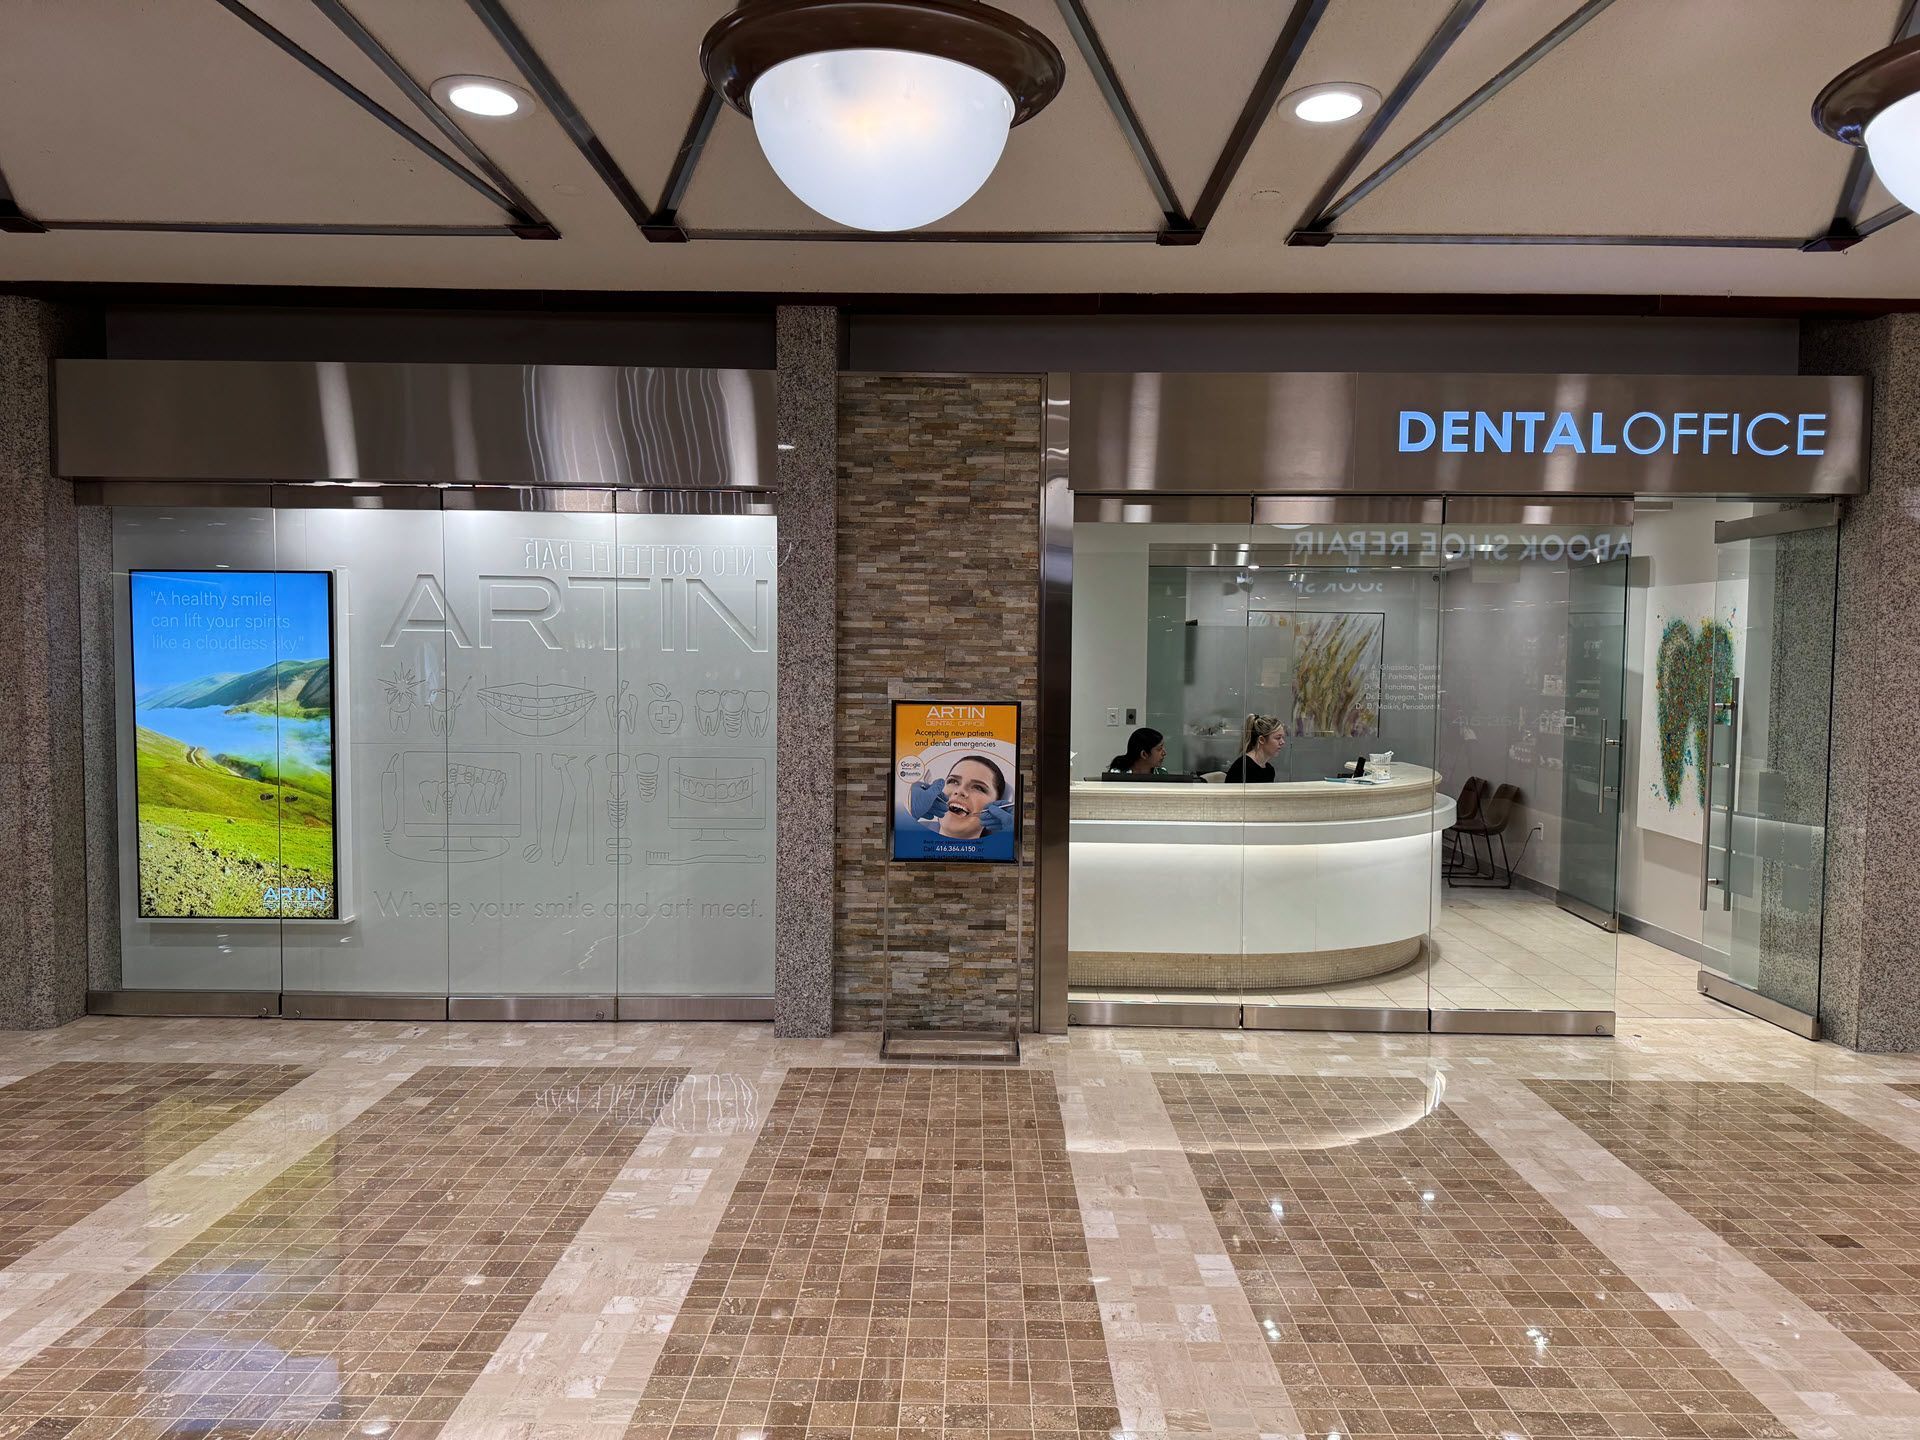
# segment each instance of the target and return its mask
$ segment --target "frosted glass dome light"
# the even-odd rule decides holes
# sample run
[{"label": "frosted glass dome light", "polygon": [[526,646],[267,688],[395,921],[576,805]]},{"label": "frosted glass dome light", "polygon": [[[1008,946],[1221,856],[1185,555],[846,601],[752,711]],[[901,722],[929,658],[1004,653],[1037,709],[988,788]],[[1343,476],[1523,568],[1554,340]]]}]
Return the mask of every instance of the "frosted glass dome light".
[{"label": "frosted glass dome light", "polygon": [[1874,173],[1893,198],[1910,209],[1920,210],[1920,92],[1893,102],[1864,127],[1864,141]]},{"label": "frosted glass dome light", "polygon": [[[1813,121],[1826,134],[1845,143],[1865,147],[1874,173],[1894,199],[1910,209],[1920,208],[1920,37],[1905,39],[1863,58],[1834,78],[1821,90],[1813,106]],[[1877,227],[1860,228],[1858,215],[1841,215],[1827,234],[1808,244],[1810,249],[1844,250]]]},{"label": "frosted glass dome light", "polygon": [[1005,147],[1014,115],[1014,101],[1004,85],[971,65],[929,54],[887,49],[855,49],[803,55],[773,66],[754,83],[749,94],[753,123],[763,153],[782,182],[811,209],[843,225],[867,231],[899,231],[927,225],[951,213],[978,191],[992,173]]},{"label": "frosted glass dome light", "polygon": [[901,232],[932,224],[957,209],[987,182],[1007,145],[1010,131],[1044,109],[1064,83],[1064,65],[1057,47],[1029,24],[978,0],[749,0],[712,25],[701,46],[701,67],[712,90],[752,122],[763,153],[781,182],[812,210],[841,225],[869,232]]}]

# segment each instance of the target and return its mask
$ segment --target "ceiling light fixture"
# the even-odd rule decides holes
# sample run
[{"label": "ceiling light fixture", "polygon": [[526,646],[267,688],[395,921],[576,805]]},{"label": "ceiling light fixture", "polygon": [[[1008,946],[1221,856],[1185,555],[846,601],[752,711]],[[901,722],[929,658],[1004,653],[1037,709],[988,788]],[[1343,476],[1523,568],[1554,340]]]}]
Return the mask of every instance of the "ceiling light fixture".
[{"label": "ceiling light fixture", "polygon": [[1001,157],[1010,129],[1035,115],[1058,93],[1065,75],[1060,52],[1044,35],[1017,18],[972,0],[752,0],[714,24],[702,42],[700,63],[710,85],[728,104],[751,118],[763,153],[782,182],[811,209],[840,224],[867,231],[902,231],[930,224],[955,210],[983,186]]},{"label": "ceiling light fixture", "polygon": [[1830,81],[1817,97],[1812,111],[1815,124],[1833,138],[1866,148],[1876,175],[1894,199],[1911,208],[1920,209],[1920,37],[1899,42],[1861,60]]},{"label": "ceiling light fixture", "polygon": [[1305,87],[1283,97],[1281,104],[1297,119],[1312,124],[1332,124],[1352,119],[1380,104],[1378,92],[1366,86],[1348,82],[1330,82]]},{"label": "ceiling light fixture", "polygon": [[436,80],[429,89],[433,97],[443,108],[452,108],[465,114],[485,118],[504,118],[528,112],[535,108],[532,96],[521,88],[490,77],[474,75],[452,75]]}]

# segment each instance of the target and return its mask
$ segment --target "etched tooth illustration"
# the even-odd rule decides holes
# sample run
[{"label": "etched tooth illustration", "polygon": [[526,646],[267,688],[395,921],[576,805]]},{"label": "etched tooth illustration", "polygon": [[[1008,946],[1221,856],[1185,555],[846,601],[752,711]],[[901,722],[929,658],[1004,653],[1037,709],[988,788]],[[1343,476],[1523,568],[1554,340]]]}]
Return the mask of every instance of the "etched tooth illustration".
[{"label": "etched tooth illustration", "polygon": [[650,802],[656,798],[658,784],[659,756],[649,753],[633,756],[632,769],[636,793],[642,802]]},{"label": "etched tooth illustration", "polygon": [[694,699],[696,724],[700,734],[713,735],[718,734],[720,722],[719,708],[721,701],[720,691],[709,689],[696,691]]},{"label": "etched tooth illustration", "polygon": [[726,735],[730,737],[738,737],[742,731],[746,698],[743,692],[736,690],[727,690],[720,696],[720,712],[722,725]]},{"label": "etched tooth illustration", "polygon": [[508,729],[527,736],[553,736],[569,730],[584,717],[597,698],[596,691],[571,686],[522,682],[482,689],[478,697],[493,717]]},{"label": "etched tooth illustration", "polygon": [[764,738],[768,732],[770,720],[770,696],[765,690],[749,690],[745,695],[746,721],[749,733],[758,738]]}]

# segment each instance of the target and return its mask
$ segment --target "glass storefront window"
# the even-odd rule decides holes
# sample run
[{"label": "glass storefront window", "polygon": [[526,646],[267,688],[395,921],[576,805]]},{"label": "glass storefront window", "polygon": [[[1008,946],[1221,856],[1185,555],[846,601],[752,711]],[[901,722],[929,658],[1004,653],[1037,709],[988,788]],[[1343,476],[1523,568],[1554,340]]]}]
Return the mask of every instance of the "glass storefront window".
[{"label": "glass storefront window", "polygon": [[[116,509],[114,517],[123,987],[130,989],[406,996],[770,996],[772,986],[777,684],[777,528],[772,516],[617,514],[606,495],[599,507],[565,511],[465,509]],[[142,623],[134,611],[136,571],[168,574],[173,615]],[[288,897],[317,897],[329,798],[333,910],[302,914]],[[226,894],[236,890],[268,896],[266,912],[242,916]],[[175,638],[143,642],[154,657],[133,666],[140,624]],[[330,621],[313,619],[310,592],[331,595]],[[142,905],[143,886],[173,908]]]}]

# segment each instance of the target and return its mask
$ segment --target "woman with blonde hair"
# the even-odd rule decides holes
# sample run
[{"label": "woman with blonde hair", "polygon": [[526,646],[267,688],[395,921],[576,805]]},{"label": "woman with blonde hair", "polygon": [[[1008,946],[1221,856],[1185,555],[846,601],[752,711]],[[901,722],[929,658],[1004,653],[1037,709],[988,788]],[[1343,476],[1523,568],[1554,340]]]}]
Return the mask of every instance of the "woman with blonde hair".
[{"label": "woman with blonde hair", "polygon": [[1225,782],[1230,784],[1247,783],[1271,783],[1277,778],[1273,761],[1286,742],[1285,731],[1279,717],[1252,714],[1247,717],[1244,728],[1242,753],[1226,772]]}]

